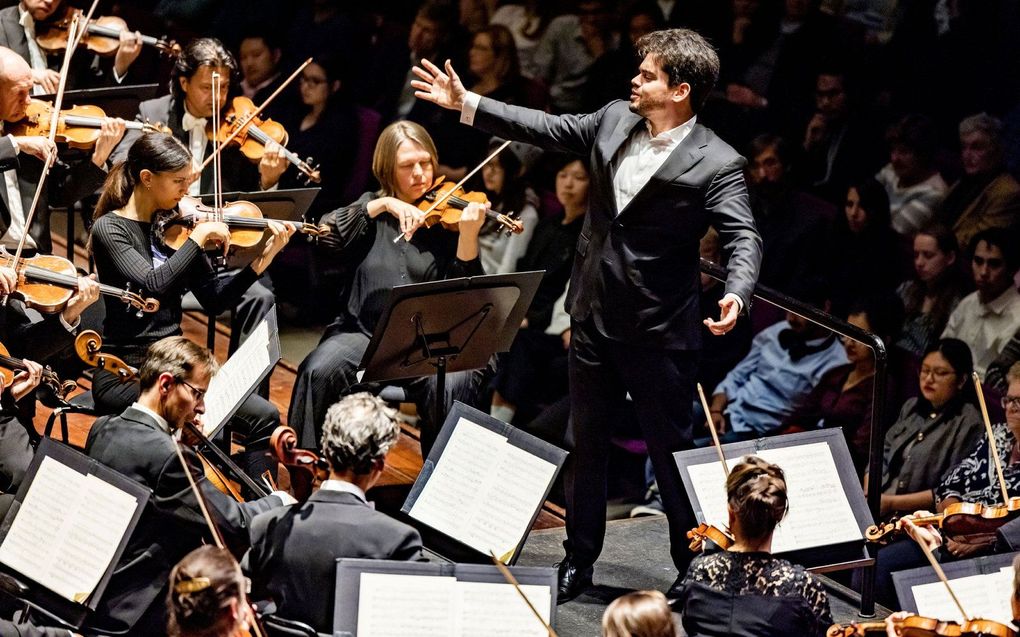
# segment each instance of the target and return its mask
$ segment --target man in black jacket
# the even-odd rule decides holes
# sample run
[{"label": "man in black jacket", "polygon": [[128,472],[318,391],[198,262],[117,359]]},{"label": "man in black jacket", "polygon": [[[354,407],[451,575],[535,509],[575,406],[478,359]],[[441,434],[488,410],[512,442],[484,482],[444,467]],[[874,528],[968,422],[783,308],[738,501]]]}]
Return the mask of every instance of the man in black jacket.
[{"label": "man in black jacket", "polygon": [[690,30],[673,29],[645,35],[636,46],[643,60],[631,85],[630,102],[614,101],[593,114],[557,116],[505,104],[467,92],[448,61],[443,70],[426,61],[416,68],[418,97],[461,112],[461,121],[498,136],[588,158],[592,182],[587,216],[577,246],[566,307],[573,321],[569,365],[574,451],[567,477],[567,557],[560,565],[559,600],[570,600],[591,584],[594,563],[602,549],[606,520],[606,485],[611,415],[628,392],[633,400],[662,493],[669,524],[672,557],[680,575],[668,594],[674,593],[692,557],[684,537],[695,521],[671,453],[691,446],[691,411],[700,337],[698,241],[710,225],[716,228],[729,255],[726,293],[720,302],[721,319],[704,321],[716,336],[728,332],[749,306],[761,258],[761,244],[749,206],[743,171],[745,159],[695,119],[719,74],[718,55],[702,37]]},{"label": "man in black jacket", "polygon": [[249,523],[255,515],[294,500],[281,491],[254,501],[239,503],[215,488],[205,479],[197,456],[188,448],[183,449],[189,468],[182,466],[171,435],[204,412],[204,395],[218,366],[211,352],[180,335],[154,342],[140,371],[140,398],[120,415],[97,419],[88,435],[86,454],[151,489],[153,493],[85,632],[95,630],[104,634],[158,635],[166,631],[165,604],[168,577],[174,564],[211,535],[185,471],[190,471],[225,542],[239,554],[247,548]]}]

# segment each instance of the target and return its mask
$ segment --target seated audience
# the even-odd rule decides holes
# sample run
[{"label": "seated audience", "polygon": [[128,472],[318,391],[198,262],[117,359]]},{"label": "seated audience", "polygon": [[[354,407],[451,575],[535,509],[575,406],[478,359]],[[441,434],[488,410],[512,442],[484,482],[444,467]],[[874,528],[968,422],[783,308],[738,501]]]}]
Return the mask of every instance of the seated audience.
[{"label": "seated audience", "polygon": [[606,609],[602,618],[602,637],[675,637],[676,631],[670,607],[664,594],[654,590],[631,592],[613,600]]},{"label": "seated audience", "polygon": [[959,253],[953,233],[946,226],[932,225],[918,232],[913,238],[913,256],[914,276],[900,285],[896,290],[904,305],[905,319],[902,331],[895,343],[897,348],[919,359],[935,339],[941,335],[950,316],[964,294],[964,285],[957,261]]},{"label": "seated audience", "polygon": [[[526,252],[539,220],[538,207],[540,198],[530,186],[526,177],[526,161],[533,153],[534,147],[518,143],[512,143],[508,147],[481,168],[484,190],[490,202],[492,211],[514,216],[524,227],[521,233],[507,236],[504,226],[493,220],[486,220],[479,235],[480,258],[484,271],[489,274],[504,274],[518,271],[517,262]],[[489,144],[486,156],[502,144],[502,140],[494,137]]]},{"label": "seated audience", "polygon": [[635,2],[619,21],[620,41],[619,47],[606,49],[592,64],[589,70],[590,77],[598,78],[585,84],[581,112],[594,112],[614,100],[625,99],[629,93],[631,80],[634,75],[634,60],[637,59],[636,44],[641,37],[654,31],[664,28],[661,14],[654,2]]},{"label": "seated audience", "polygon": [[280,617],[308,623],[320,632],[330,632],[333,626],[336,559],[357,558],[392,560],[421,560],[421,538],[416,530],[377,511],[367,502],[365,493],[383,474],[386,455],[400,437],[400,429],[393,412],[381,399],[363,392],[346,396],[328,410],[322,430],[322,456],[329,464],[330,476],[306,502],[259,515],[251,524],[251,547],[242,564],[252,579],[254,597],[273,599]]},{"label": "seated audience", "polygon": [[247,598],[247,583],[238,564],[229,551],[207,544],[194,550],[183,558],[171,571],[166,603],[168,619],[166,634],[170,637],[248,637],[257,620]]},{"label": "seated audience", "polygon": [[681,595],[675,605],[682,614],[683,627],[690,637],[722,636],[761,637],[796,635],[821,637],[832,623],[827,595],[820,581],[801,567],[770,555],[774,528],[788,512],[787,488],[782,468],[749,455],[731,470],[726,481],[730,530],[735,541],[728,550],[695,557],[681,585]]},{"label": "seated audience", "polygon": [[616,44],[611,40],[607,41],[606,32],[612,20],[608,0],[582,0],[577,3],[577,12],[564,14],[552,19],[535,48],[531,61],[530,76],[548,86],[550,110],[555,113],[576,113],[582,111],[585,87],[590,78],[590,67],[605,51]]},{"label": "seated audience", "polygon": [[484,96],[508,103],[521,105],[544,110],[545,100],[540,87],[530,80],[521,75],[521,70],[513,35],[506,27],[499,25],[490,25],[473,34],[468,55],[468,70],[475,83],[469,85],[469,90]]},{"label": "seated audience", "polygon": [[886,138],[890,146],[889,163],[878,172],[876,179],[885,187],[890,201],[892,229],[907,238],[933,221],[935,210],[941,202],[948,188],[934,165],[937,137],[933,121],[922,115],[908,115],[891,128]]},{"label": "seated audience", "polygon": [[[240,93],[251,100],[258,107],[280,87],[285,79],[280,69],[282,47],[274,30],[266,29],[248,32],[241,39],[237,56],[242,78],[239,83]],[[264,119],[271,118],[277,121],[287,119],[288,114],[296,105],[297,92],[293,83],[273,99],[260,116]]]},{"label": "seated audience", "polygon": [[1008,384],[1006,380],[1006,373],[1016,362],[1020,361],[1020,330],[1018,330],[1007,343],[993,363],[988,368],[986,377],[983,379],[986,384],[1001,393],[1005,392]]},{"label": "seated audience", "polygon": [[524,2],[512,2],[502,3],[495,11],[490,20],[490,25],[501,25],[507,27],[513,35],[518,54],[522,75],[532,77],[531,70],[533,66],[532,59],[537,45],[549,24],[556,14],[557,6],[553,3],[540,0],[524,0]]},{"label": "seated audience", "polygon": [[1013,280],[1020,265],[1020,254],[1014,237],[1004,228],[991,228],[973,235],[970,246],[971,266],[975,291],[963,298],[950,316],[942,336],[946,338],[959,338],[969,346],[973,355],[975,371],[983,377],[988,367],[998,356],[1010,338],[1020,327],[1020,295]]},{"label": "seated audience", "polygon": [[984,112],[964,119],[959,126],[962,165],[964,174],[950,189],[938,210],[938,219],[953,229],[962,250],[968,246],[974,234],[990,227],[1010,227],[1015,225],[1020,218],[1020,183],[1005,170],[1002,142],[1002,122]]}]

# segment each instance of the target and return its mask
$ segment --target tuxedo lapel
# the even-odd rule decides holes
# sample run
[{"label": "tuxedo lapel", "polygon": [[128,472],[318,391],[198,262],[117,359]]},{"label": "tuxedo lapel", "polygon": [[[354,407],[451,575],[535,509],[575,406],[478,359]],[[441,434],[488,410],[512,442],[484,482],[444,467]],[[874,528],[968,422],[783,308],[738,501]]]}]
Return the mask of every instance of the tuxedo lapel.
[{"label": "tuxedo lapel", "polygon": [[[631,134],[636,126],[643,125],[644,119],[640,116],[628,110],[619,120],[611,133],[601,147],[606,160],[605,167],[607,182],[612,186],[615,170],[615,156]],[[614,194],[608,198],[612,207],[612,218],[621,212],[617,209],[616,198]]]},{"label": "tuxedo lapel", "polygon": [[632,208],[644,198],[653,195],[660,186],[676,179],[690,170],[704,158],[704,149],[707,144],[706,128],[697,123],[689,134],[673,150],[665,161],[628,204],[621,214]]}]

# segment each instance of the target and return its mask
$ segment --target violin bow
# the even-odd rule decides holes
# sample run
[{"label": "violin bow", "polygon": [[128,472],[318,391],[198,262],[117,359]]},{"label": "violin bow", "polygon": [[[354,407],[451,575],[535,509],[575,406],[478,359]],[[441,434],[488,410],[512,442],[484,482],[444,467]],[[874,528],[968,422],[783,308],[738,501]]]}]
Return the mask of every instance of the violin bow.
[{"label": "violin bow", "polygon": [[943,584],[960,613],[964,621],[971,621],[972,617],[965,611],[960,601],[953,590],[944,572],[938,562],[935,558],[930,547],[924,542],[914,538],[917,543],[919,544],[938,577]]},{"label": "violin bow", "polygon": [[[245,117],[234,127],[234,131],[216,147],[209,157],[204,160],[198,172],[200,176],[202,170],[215,158],[220,154],[223,149],[230,142],[255,118],[259,116],[262,112],[314,59],[309,57],[271,94],[263,101],[263,103]],[[214,140],[218,137],[215,130],[216,121],[214,124]]]},{"label": "violin bow", "polygon": [[729,476],[729,469],[721,445],[716,427],[711,415],[711,411],[700,381],[696,386],[699,397],[704,411],[706,415],[706,419],[713,441],[714,446],[716,450],[726,478]]},{"label": "violin bow", "polygon": [[980,408],[989,442],[991,454],[994,461],[995,468],[1003,498],[1004,505],[1009,505],[1009,499],[1008,492],[1003,472],[987,408],[980,378],[976,370],[972,375]]},{"label": "violin bow", "polygon": [[[49,142],[55,144],[55,138],[69,71],[70,60],[86,30],[86,26],[91,19],[98,5],[99,0],[94,0],[86,16],[82,19],[79,13],[74,14],[68,33],[68,44],[62,64],[58,86],[51,115],[50,128],[47,138]],[[17,272],[19,268],[19,262],[29,235],[32,223],[45,182],[56,159],[56,150],[46,157],[29,210],[25,217],[24,229],[12,262],[12,268]]]},{"label": "violin bow", "polygon": [[[476,173],[485,165],[503,151],[511,143],[511,140],[506,140],[496,149],[469,172],[446,193],[436,199],[423,214],[427,215],[444,202],[456,191],[462,187],[464,183]],[[403,234],[399,234],[392,242],[397,243],[402,237],[410,242],[410,236]]]},{"label": "violin bow", "polygon": [[491,549],[489,553],[493,562],[504,578],[515,590],[533,614],[542,624],[548,632],[549,637],[559,637],[551,626],[542,616],[524,593],[514,575],[496,555]]}]

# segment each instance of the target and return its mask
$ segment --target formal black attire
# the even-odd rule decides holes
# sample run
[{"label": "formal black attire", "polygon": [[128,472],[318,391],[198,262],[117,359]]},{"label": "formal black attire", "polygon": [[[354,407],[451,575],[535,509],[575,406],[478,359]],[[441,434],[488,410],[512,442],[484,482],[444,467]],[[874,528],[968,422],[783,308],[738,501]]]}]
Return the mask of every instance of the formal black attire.
[{"label": "formal black attire", "polygon": [[416,530],[377,511],[356,493],[323,488],[312,494],[306,502],[260,514],[252,523],[251,534],[252,544],[241,566],[252,579],[253,595],[257,600],[267,596],[275,602],[278,614],[282,617],[307,623],[321,633],[331,633],[333,624],[336,560],[340,558],[399,560],[422,560],[420,535]]},{"label": "formal black attire", "polygon": [[671,454],[692,445],[690,410],[674,407],[691,405],[702,328],[699,304],[699,241],[710,224],[718,230],[723,244],[729,252],[727,290],[739,297],[748,309],[760,262],[761,244],[748,203],[741,156],[706,127],[696,124],[623,210],[618,210],[613,181],[617,154],[631,135],[647,126],[645,119],[630,111],[627,102],[615,101],[592,114],[556,116],[480,98],[473,125],[498,136],[588,158],[590,170],[589,209],[578,241],[566,305],[573,321],[569,363],[574,451],[566,479],[568,551],[575,566],[592,565],[602,549],[606,520],[606,484],[612,414],[630,392],[641,425],[669,520],[672,558],[682,574],[692,557],[684,535],[695,523]]},{"label": "formal black attire", "polygon": [[[89,432],[85,451],[92,458],[151,489],[152,494],[105,591],[94,616],[89,619],[83,632],[90,635],[93,630],[106,634],[156,635],[166,633],[165,602],[170,571],[187,553],[209,540],[209,530],[168,431],[148,413],[131,406],[120,415],[103,417],[96,421]],[[188,448],[183,448],[184,453],[214,521],[228,544],[239,554],[248,546],[248,529],[252,518],[257,514],[282,505],[281,498],[273,495],[240,504],[215,488],[205,478],[198,457]]]},{"label": "formal black attire", "polygon": [[[121,288],[129,286],[161,302],[157,312],[139,315],[132,310],[125,310],[119,301],[103,297],[108,304],[104,325],[104,341],[109,352],[120,357],[128,364],[137,367],[144,361],[148,346],[165,337],[181,334],[182,296],[191,289],[203,305],[216,311],[233,303],[259,276],[248,266],[228,278],[214,277],[211,264],[196,242],[188,239],[177,252],[159,244],[150,225],[109,213],[97,220],[92,230],[92,243],[98,276],[102,282]],[[237,430],[247,434],[245,461],[251,474],[259,477],[265,469],[275,470],[275,465],[265,455],[270,435],[281,422],[277,408],[260,396],[252,395],[247,398],[231,421]],[[104,414],[119,413],[137,399],[139,392],[138,383],[121,383],[115,374],[97,369],[93,378],[93,394],[97,408]]]},{"label": "formal black attire", "polygon": [[682,584],[679,604],[685,631],[691,637],[782,637],[793,635],[807,637],[824,635],[832,622],[827,595],[821,583],[801,567],[763,552],[723,552],[695,557]]}]

